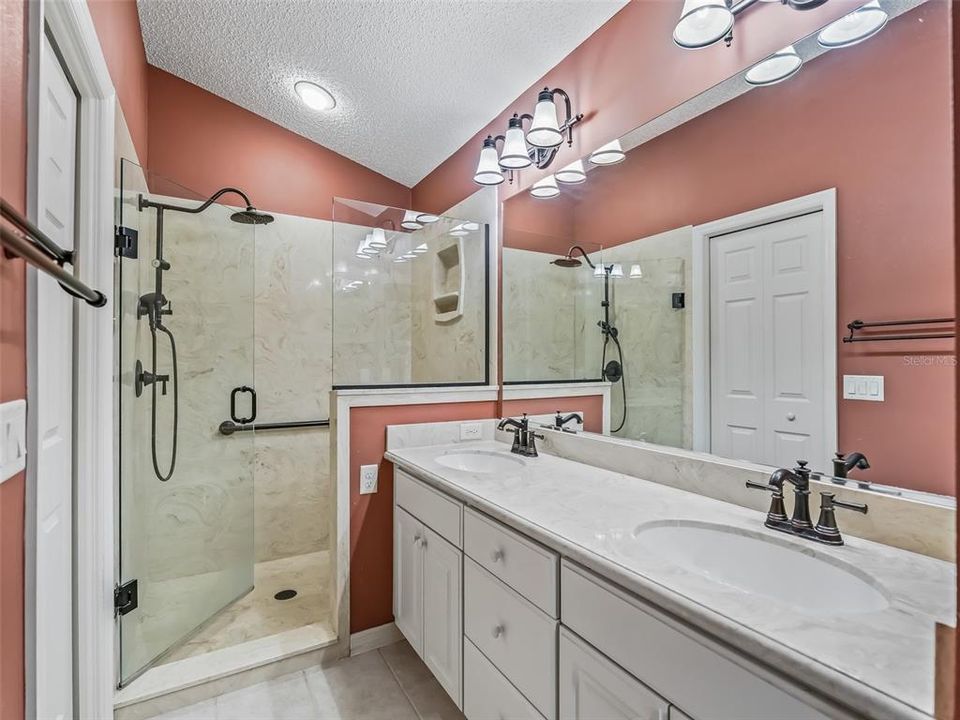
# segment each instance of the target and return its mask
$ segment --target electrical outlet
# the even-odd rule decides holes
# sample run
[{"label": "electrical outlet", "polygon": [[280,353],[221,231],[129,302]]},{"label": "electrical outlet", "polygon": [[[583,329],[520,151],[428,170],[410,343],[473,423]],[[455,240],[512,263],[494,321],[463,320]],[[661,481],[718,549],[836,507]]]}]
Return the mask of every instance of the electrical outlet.
[{"label": "electrical outlet", "polygon": [[377,492],[378,484],[378,465],[362,465],[360,468],[360,494],[372,494]]},{"label": "electrical outlet", "polygon": [[482,427],[480,423],[460,423],[460,441],[471,440],[477,440],[481,439],[482,433]]},{"label": "electrical outlet", "polygon": [[26,449],[26,404],[25,400],[20,399],[8,402],[0,405],[0,482],[5,481],[25,468]]}]

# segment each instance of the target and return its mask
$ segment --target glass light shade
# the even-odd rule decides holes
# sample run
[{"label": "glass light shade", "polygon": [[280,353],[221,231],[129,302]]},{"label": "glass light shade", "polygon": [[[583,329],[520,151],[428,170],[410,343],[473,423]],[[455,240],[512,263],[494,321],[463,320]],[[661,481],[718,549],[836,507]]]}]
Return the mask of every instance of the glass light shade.
[{"label": "glass light shade", "polygon": [[734,15],[722,0],[685,0],[680,17],[675,27],[673,35],[674,42],[680,47],[691,49],[706,47],[722,39],[732,28],[734,21]]},{"label": "glass light shade", "polygon": [[427,213],[421,213],[416,216],[417,221],[424,224],[429,224],[435,222],[440,219],[439,216]]},{"label": "glass light shade", "polygon": [[591,163],[598,165],[610,165],[618,163],[625,159],[625,154],[623,150],[619,138],[606,144],[595,150],[591,154],[589,159]]},{"label": "glass light shade", "polygon": [[833,22],[821,31],[818,36],[818,43],[825,48],[836,48],[852,46],[877,34],[886,24],[888,20],[888,15],[879,4],[879,0],[873,0]]},{"label": "glass light shade", "polygon": [[476,231],[480,229],[480,224],[476,222],[466,222],[462,224],[462,229],[469,231]]},{"label": "glass light shade", "polygon": [[630,270],[629,274],[630,278],[639,279],[643,277],[643,273],[640,264],[632,264]]},{"label": "glass light shade", "polygon": [[556,172],[555,176],[558,182],[569,184],[576,184],[584,182],[587,179],[582,160],[577,160]]},{"label": "glass light shade", "polygon": [[419,215],[414,211],[407,210],[404,214],[404,217],[400,224],[401,227],[408,230],[416,230],[420,229],[424,226],[419,220]]},{"label": "glass light shade", "polygon": [[529,193],[536,198],[545,199],[556,197],[560,192],[556,179],[554,175],[550,175],[534,183]]},{"label": "glass light shade", "polygon": [[792,44],[775,53],[769,57],[757,63],[747,70],[744,77],[745,81],[751,85],[760,86],[772,85],[783,81],[791,77],[799,71],[804,63]]},{"label": "glass light shade", "polygon": [[468,235],[469,231],[465,228],[463,224],[458,224],[452,228],[449,234],[455,237],[462,237]]},{"label": "glass light shade", "polygon": [[428,252],[428,247],[426,243],[422,243],[411,251],[411,253],[419,255]]},{"label": "glass light shade", "polygon": [[616,263],[611,266],[610,273],[611,278],[623,278],[624,276],[622,264]]},{"label": "glass light shade", "polygon": [[312,82],[300,80],[294,84],[294,88],[303,103],[312,110],[321,111],[325,111],[333,109],[336,105],[335,99],[329,91],[322,87]]},{"label": "glass light shade", "polygon": [[504,178],[501,170],[499,164],[496,148],[491,139],[490,142],[485,141],[484,146],[481,152],[476,172],[474,176],[474,180],[477,184],[490,186],[499,184],[503,182]]},{"label": "glass light shade", "polygon": [[387,247],[387,242],[385,232],[382,228],[374,228],[372,232],[367,238],[369,247],[379,251]]},{"label": "glass light shade", "polygon": [[531,145],[542,148],[552,148],[557,147],[563,142],[563,136],[559,129],[556,106],[552,94],[547,91],[542,91],[539,96],[529,131],[526,135],[526,141]]},{"label": "glass light shade", "polygon": [[506,131],[504,144],[500,159],[500,163],[501,167],[511,169],[520,169],[528,167],[533,163],[528,153],[527,147],[522,128],[519,124],[514,125],[512,122],[511,127]]}]

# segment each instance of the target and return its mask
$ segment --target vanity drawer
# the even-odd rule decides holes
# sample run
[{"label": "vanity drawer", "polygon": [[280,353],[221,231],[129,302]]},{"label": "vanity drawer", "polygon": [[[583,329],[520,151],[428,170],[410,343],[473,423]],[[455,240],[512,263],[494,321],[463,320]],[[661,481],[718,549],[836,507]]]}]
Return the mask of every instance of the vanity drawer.
[{"label": "vanity drawer", "polygon": [[464,675],[463,710],[467,720],[543,720],[542,716],[535,708],[487,659],[469,639],[464,641]]},{"label": "vanity drawer", "polygon": [[413,477],[401,469],[395,468],[395,499],[397,504],[458,548],[462,548],[461,535],[462,513],[462,505]]},{"label": "vanity drawer", "polygon": [[827,720],[831,717],[847,717],[833,712],[828,715],[811,706],[765,679],[770,673],[726,648],[698,636],[696,632],[582,568],[564,561],[561,566],[561,622],[664,698],[681,706],[693,716],[721,720]]},{"label": "vanity drawer", "polygon": [[558,555],[470,508],[465,508],[464,513],[464,553],[555,619],[558,615],[557,601]]},{"label": "vanity drawer", "polygon": [[554,620],[469,558],[464,557],[464,632],[467,637],[545,717],[552,720],[556,714],[556,680],[557,626]]}]

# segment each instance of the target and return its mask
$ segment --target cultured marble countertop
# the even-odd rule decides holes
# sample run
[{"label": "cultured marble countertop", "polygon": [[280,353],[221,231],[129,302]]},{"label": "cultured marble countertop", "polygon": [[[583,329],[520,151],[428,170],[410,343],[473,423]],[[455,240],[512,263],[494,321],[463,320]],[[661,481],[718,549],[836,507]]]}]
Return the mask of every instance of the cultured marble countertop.
[{"label": "cultured marble countertop", "polygon": [[[490,441],[390,450],[386,458],[450,495],[486,513],[761,662],[777,669],[781,674],[870,718],[920,718],[934,714],[934,623],[955,624],[955,565],[847,535],[845,546],[833,547],[797,539],[763,527],[764,514],[692,493],[543,453],[507,474],[482,474],[449,469],[435,461],[443,453],[483,450],[511,455],[507,444]],[[763,536],[846,567],[869,579],[890,601],[886,609],[866,613],[844,612],[829,617],[807,614],[770,598],[751,595],[648,555],[626,555],[618,549],[617,537],[630,536],[639,525],[666,520],[706,523]],[[843,529],[842,511],[838,511],[838,522]]]}]

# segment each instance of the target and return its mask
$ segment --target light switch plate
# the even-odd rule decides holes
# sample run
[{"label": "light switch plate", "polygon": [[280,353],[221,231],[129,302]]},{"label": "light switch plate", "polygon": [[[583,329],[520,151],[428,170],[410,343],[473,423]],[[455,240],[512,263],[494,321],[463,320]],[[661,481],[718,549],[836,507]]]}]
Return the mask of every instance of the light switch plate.
[{"label": "light switch plate", "polygon": [[471,440],[477,440],[481,439],[482,433],[482,427],[480,423],[460,423],[460,441]]},{"label": "light switch plate", "polygon": [[377,492],[378,484],[378,465],[362,465],[360,468],[360,494],[372,494]]},{"label": "light switch plate", "polygon": [[884,402],[884,376],[852,375],[843,375],[843,399]]},{"label": "light switch plate", "polygon": [[0,404],[0,482],[5,481],[25,469],[26,449],[26,401],[21,399]]}]

